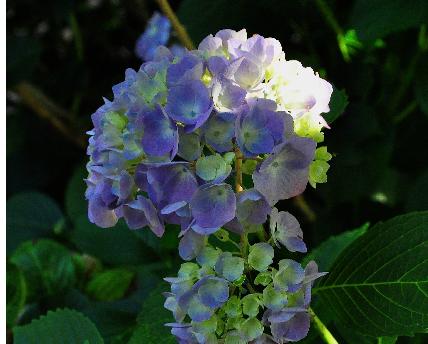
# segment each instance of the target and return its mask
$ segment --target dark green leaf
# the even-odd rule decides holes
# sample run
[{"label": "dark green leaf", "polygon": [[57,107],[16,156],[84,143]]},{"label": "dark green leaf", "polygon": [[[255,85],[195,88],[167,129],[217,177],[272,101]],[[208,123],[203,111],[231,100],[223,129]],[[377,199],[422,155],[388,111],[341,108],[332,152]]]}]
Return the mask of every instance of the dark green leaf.
[{"label": "dark green leaf", "polygon": [[133,272],[126,269],[120,268],[108,270],[94,274],[94,275],[89,282],[86,288],[86,292],[94,298],[94,299],[102,301],[111,301],[116,300],[122,298],[128,289],[131,282],[134,276]]},{"label": "dark green leaf", "polygon": [[318,265],[320,271],[329,271],[333,263],[338,256],[355,240],[361,236],[366,232],[369,227],[369,222],[360,227],[340,234],[336,236],[332,236],[322,243],[308,254],[303,261],[303,265],[306,265],[309,261],[314,260]]},{"label": "dark green leaf", "polygon": [[374,40],[385,36],[391,33],[402,31],[411,28],[417,27],[422,24],[428,22],[428,2],[424,0],[415,0],[411,1],[403,0],[359,0],[355,2],[351,15],[350,27],[356,30],[359,38],[364,41],[369,40]]},{"label": "dark green leaf", "polygon": [[324,116],[325,119],[329,124],[335,121],[345,110],[349,102],[348,101],[348,97],[344,89],[340,90],[334,87],[333,89],[333,93],[330,102],[330,111],[326,114]]},{"label": "dark green leaf", "polygon": [[16,195],[9,199],[6,206],[7,210],[7,253],[11,254],[14,249],[22,242],[27,240],[39,238],[53,232],[54,227],[61,222],[63,217],[61,211],[56,203],[49,197],[43,194],[36,192],[27,192]]},{"label": "dark green leaf", "polygon": [[84,195],[85,195],[86,185],[83,179],[87,177],[88,172],[84,166],[79,166],[75,171],[67,186],[65,197],[65,206],[67,214],[73,222],[81,215],[87,214],[87,202]]},{"label": "dark green leaf", "polygon": [[14,344],[37,344],[41,343],[46,344],[81,344],[85,343],[96,344],[100,344],[104,343],[98,331],[92,322],[82,314],[76,311],[67,309],[50,311],[45,315],[27,325],[14,328]]},{"label": "dark green leaf", "polygon": [[386,336],[409,335],[425,331],[428,326],[428,261],[427,257],[428,247],[428,212],[417,212],[396,217],[383,223],[379,223],[351,244],[336,260],[329,275],[320,281],[314,291],[333,311],[337,320],[363,334],[377,337]]},{"label": "dark green leaf", "polygon": [[378,344],[395,344],[397,340],[397,337],[379,337],[378,340]]},{"label": "dark green leaf", "polygon": [[175,338],[170,333],[169,328],[164,326],[164,323],[173,322],[172,313],[164,308],[163,306],[165,298],[161,293],[168,291],[166,283],[163,283],[153,290],[153,291],[144,303],[140,314],[137,321],[138,323],[137,327],[128,344],[139,344],[143,342],[149,344],[166,343],[176,343]]},{"label": "dark green leaf", "polygon": [[16,320],[22,309],[25,304],[27,292],[27,287],[25,279],[23,273],[13,264],[7,263],[6,274],[6,303],[7,301],[6,310],[6,321],[8,326],[11,327],[15,325]]},{"label": "dark green leaf", "polygon": [[[128,264],[138,264],[147,260],[147,246],[137,236],[133,231],[128,228],[124,222],[120,221],[115,227],[109,228],[101,228],[89,222],[86,215],[80,215],[75,222],[75,228],[72,233],[72,241],[80,250],[96,257],[106,263],[119,265]],[[143,231],[149,229],[142,229]]]},{"label": "dark green leaf", "polygon": [[54,295],[60,293],[74,284],[75,280],[75,270],[71,254],[65,247],[51,240],[43,239],[36,242],[26,242],[19,246],[9,260],[16,265],[23,272],[27,282],[29,294],[33,298],[37,298],[44,295]]}]

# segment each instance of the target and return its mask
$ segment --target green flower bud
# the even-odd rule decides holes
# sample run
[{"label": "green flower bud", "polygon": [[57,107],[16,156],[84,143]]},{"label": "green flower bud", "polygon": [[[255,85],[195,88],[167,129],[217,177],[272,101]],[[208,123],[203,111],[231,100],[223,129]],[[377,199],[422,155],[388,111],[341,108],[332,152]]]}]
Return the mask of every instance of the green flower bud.
[{"label": "green flower bud", "polygon": [[264,289],[263,294],[263,302],[266,307],[274,311],[278,311],[282,309],[287,303],[287,296],[285,292],[279,292],[274,289],[272,285],[269,285]]},{"label": "green flower bud", "polygon": [[250,317],[255,317],[257,316],[259,312],[259,308],[261,304],[258,294],[249,294],[242,299],[243,311],[243,313],[249,316]]},{"label": "green flower bud", "polygon": [[229,299],[226,303],[222,308],[226,314],[229,318],[233,318],[240,317],[242,313],[242,308],[241,301],[237,296],[233,296],[229,298]]},{"label": "green flower bud", "polygon": [[196,258],[196,261],[203,267],[209,267],[213,268],[215,265],[220,254],[221,254],[221,250],[217,249],[215,249],[209,246],[205,246]]},{"label": "green flower bud", "polygon": [[266,243],[258,243],[251,246],[249,250],[248,262],[251,267],[258,271],[264,271],[273,263],[274,252],[273,247]]},{"label": "green flower bud", "polygon": [[263,271],[265,272],[260,272],[256,277],[254,281],[255,286],[256,285],[260,285],[267,286],[272,280],[272,273],[268,271]]},{"label": "green flower bud", "polygon": [[253,317],[253,318],[246,319],[242,325],[241,324],[240,330],[246,337],[248,341],[250,341],[254,340],[259,337],[263,334],[264,327],[258,319]]}]

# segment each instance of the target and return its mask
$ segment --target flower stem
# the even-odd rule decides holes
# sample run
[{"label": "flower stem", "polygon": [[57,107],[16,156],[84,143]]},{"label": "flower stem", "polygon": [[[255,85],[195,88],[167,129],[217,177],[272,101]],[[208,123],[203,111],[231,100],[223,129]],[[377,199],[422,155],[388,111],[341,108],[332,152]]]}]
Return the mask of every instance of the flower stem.
[{"label": "flower stem", "polygon": [[238,147],[235,147],[235,191],[238,193],[242,191],[243,191],[242,182],[242,160],[243,156]]},{"label": "flower stem", "polygon": [[317,316],[311,308],[309,308],[309,313],[316,328],[324,342],[328,344],[338,344],[337,340],[336,340],[332,334],[328,329]]},{"label": "flower stem", "polygon": [[167,16],[171,23],[178,37],[181,42],[187,49],[192,50],[195,48],[193,43],[184,26],[180,22],[178,18],[172,9],[168,1],[169,0],[156,0],[163,13]]}]

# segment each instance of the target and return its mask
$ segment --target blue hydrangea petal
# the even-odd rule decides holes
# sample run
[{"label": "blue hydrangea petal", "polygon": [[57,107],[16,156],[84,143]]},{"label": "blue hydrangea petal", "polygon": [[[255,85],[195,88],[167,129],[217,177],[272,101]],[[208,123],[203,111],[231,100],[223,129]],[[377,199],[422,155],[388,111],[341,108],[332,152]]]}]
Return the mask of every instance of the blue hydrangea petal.
[{"label": "blue hydrangea petal", "polygon": [[199,322],[204,321],[210,319],[213,313],[214,313],[214,309],[211,308],[203,304],[198,296],[193,296],[195,297],[192,297],[188,304],[188,307],[187,312],[190,318],[194,321]]},{"label": "blue hydrangea petal", "polygon": [[305,189],[308,181],[308,171],[310,162],[313,160],[316,144],[313,140],[306,138],[294,137],[286,142],[275,147],[272,155],[265,160],[253,174],[253,178],[254,186],[260,193],[264,195],[270,204],[273,205],[279,200],[287,199],[302,193]]},{"label": "blue hydrangea petal", "polygon": [[156,49],[159,45],[165,45],[169,38],[170,33],[171,25],[167,17],[155,12],[153,16],[151,17],[145,30],[142,35],[138,38],[135,49],[135,52],[137,56],[146,61],[153,59],[154,53]]},{"label": "blue hydrangea petal", "polygon": [[177,127],[163,112],[160,106],[158,106],[152,111],[147,111],[143,113],[143,117],[144,133],[142,143],[143,148],[146,154],[154,156],[163,156],[170,153],[170,159],[172,159],[177,151],[178,147],[178,132]]},{"label": "blue hydrangea petal", "polygon": [[284,121],[280,113],[278,113],[267,108],[269,103],[263,101],[255,102],[248,110],[241,113],[237,121],[236,132],[237,142],[245,156],[255,156],[259,154],[270,153],[272,152],[274,146],[282,142],[284,130]]},{"label": "blue hydrangea petal", "polygon": [[189,81],[196,80],[200,80],[202,76],[203,72],[203,65],[202,60],[198,57],[187,52],[177,63],[169,65],[167,72],[166,77],[167,84],[169,87],[185,83]]},{"label": "blue hydrangea petal", "polygon": [[212,308],[216,308],[220,307],[228,300],[229,296],[229,286],[227,281],[223,279],[217,278],[211,278],[206,281],[203,285],[199,287],[198,292],[199,297],[202,303],[206,306]]},{"label": "blue hydrangea petal", "polygon": [[177,121],[189,126],[193,130],[201,126],[208,118],[213,108],[213,104],[208,91],[204,84],[198,80],[194,80],[172,87],[169,91],[165,109],[169,117],[176,121]]},{"label": "blue hydrangea petal", "polygon": [[220,184],[216,185],[212,185],[205,187],[201,187],[196,191],[191,200],[190,203],[191,212],[197,226],[205,228],[219,228],[234,218],[236,209],[236,197],[230,185],[226,184]]},{"label": "blue hydrangea petal", "polygon": [[187,261],[193,259],[200,253],[203,248],[205,244],[205,236],[197,233],[189,229],[183,236],[180,241],[179,246],[179,254],[182,259]]}]

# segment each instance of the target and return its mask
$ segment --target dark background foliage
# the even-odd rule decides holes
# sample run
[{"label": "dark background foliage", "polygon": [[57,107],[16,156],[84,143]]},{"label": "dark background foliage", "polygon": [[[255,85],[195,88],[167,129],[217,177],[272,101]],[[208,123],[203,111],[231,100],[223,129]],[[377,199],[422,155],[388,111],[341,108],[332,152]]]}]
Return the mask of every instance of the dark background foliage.
[{"label": "dark background foliage", "polygon": [[[52,309],[66,307],[79,310],[91,319],[107,342],[115,343],[138,342],[140,337],[155,344],[157,335],[165,332],[161,324],[169,317],[161,309],[163,299],[159,295],[166,287],[160,277],[174,273],[178,264],[176,229],[171,227],[166,237],[158,241],[147,231],[130,232],[122,223],[112,230],[101,230],[87,222],[84,197],[85,132],[91,128],[90,115],[102,102],[102,97],[111,98],[111,86],[123,80],[125,68],[138,68],[140,63],[133,51],[135,42],[156,7],[155,1],[133,0],[49,0],[43,1],[7,0],[7,241],[8,269],[8,328],[25,324]],[[185,0],[171,2],[195,43],[222,28],[245,29],[251,34],[255,33],[280,39],[288,59],[297,59],[310,66],[347,95],[349,105],[325,133],[326,143],[334,156],[328,176],[328,183],[318,185],[316,191],[308,186],[303,202],[289,201],[281,203],[280,207],[291,210],[301,221],[306,241],[311,249],[330,236],[358,227],[368,222],[372,224],[409,211],[428,209],[428,59],[427,44],[428,2],[423,0],[381,0],[325,1],[332,10],[332,16],[323,12],[319,1],[249,0]],[[346,62],[345,56],[352,44],[348,35],[354,29],[361,42]],[[340,50],[337,37],[341,32],[346,46]],[[147,318],[147,311],[157,313],[151,318]],[[423,339],[411,338],[412,344]]]}]

